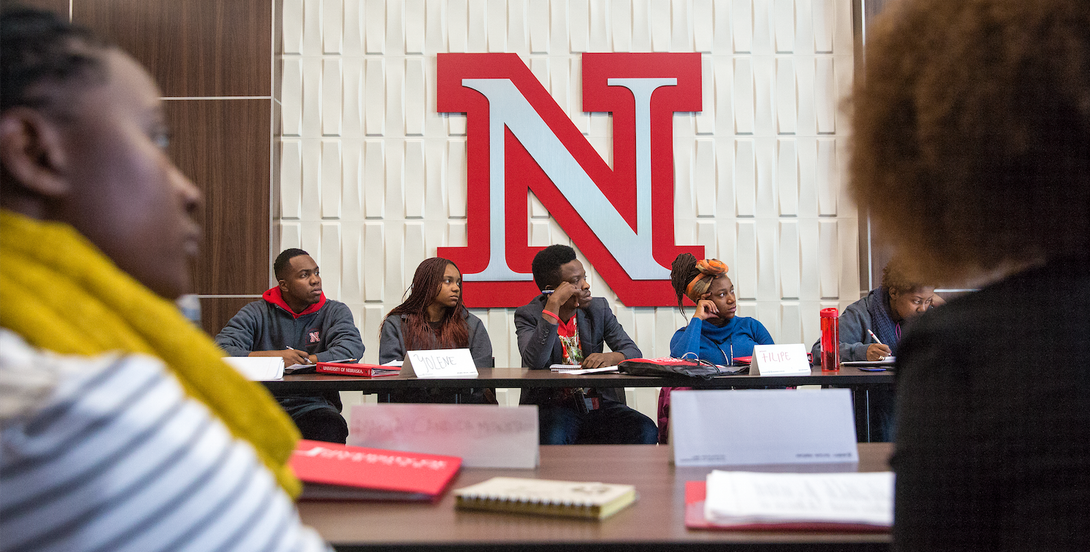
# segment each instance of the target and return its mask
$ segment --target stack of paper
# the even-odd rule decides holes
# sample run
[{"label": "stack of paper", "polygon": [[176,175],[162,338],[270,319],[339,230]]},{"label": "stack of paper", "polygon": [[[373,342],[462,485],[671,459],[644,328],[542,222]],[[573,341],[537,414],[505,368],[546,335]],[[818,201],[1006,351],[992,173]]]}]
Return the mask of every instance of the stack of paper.
[{"label": "stack of paper", "polygon": [[282,357],[225,357],[224,361],[231,365],[248,379],[254,381],[281,379],[284,374],[284,362]]},{"label": "stack of paper", "polygon": [[689,482],[686,491],[686,525],[695,528],[750,529],[780,529],[855,531],[886,531],[892,526],[894,477],[892,472],[860,473],[818,473],[814,474],[738,472],[713,471],[707,478],[705,497],[702,482]]},{"label": "stack of paper", "polygon": [[579,365],[572,365],[554,364],[550,366],[550,371],[563,374],[584,374],[610,372],[617,372],[619,368],[618,366],[611,366],[596,368],[583,368]]}]

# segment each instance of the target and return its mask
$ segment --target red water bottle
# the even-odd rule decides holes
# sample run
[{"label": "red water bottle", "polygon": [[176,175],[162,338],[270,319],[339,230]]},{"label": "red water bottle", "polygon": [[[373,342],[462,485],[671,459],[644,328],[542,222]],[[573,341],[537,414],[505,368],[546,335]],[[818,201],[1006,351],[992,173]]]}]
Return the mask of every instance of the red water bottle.
[{"label": "red water bottle", "polygon": [[838,371],[840,367],[839,348],[839,317],[837,308],[827,308],[820,311],[821,331],[821,366],[823,371]]}]

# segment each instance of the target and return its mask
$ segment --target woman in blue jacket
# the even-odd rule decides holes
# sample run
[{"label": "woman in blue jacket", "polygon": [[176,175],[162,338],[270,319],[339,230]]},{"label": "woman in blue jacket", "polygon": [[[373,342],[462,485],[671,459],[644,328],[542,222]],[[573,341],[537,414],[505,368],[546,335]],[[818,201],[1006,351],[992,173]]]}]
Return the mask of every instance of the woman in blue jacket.
[{"label": "woman in blue jacket", "polygon": [[[736,358],[752,356],[754,345],[772,345],[774,341],[765,327],[754,318],[736,316],[737,303],[733,283],[727,275],[728,266],[716,259],[697,260],[692,254],[683,253],[673,261],[671,271],[671,282],[676,294],[679,309],[685,316],[684,298],[688,297],[696,306],[695,313],[687,325],[677,330],[670,342],[670,356],[676,358],[702,359],[719,365],[732,366]],[[659,394],[659,443],[667,443],[669,417],[669,395],[672,388],[664,387]]]}]

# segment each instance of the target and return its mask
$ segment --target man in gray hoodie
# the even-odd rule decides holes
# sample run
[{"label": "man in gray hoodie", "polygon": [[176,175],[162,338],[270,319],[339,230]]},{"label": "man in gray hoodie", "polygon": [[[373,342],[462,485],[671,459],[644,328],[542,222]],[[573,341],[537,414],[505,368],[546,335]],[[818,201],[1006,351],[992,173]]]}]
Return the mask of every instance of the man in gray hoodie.
[{"label": "man in gray hoodie", "polygon": [[[283,251],[276,259],[273,266],[278,285],[265,292],[261,300],[245,305],[216,337],[216,343],[232,356],[276,356],[284,358],[285,366],[336,361],[356,361],[364,355],[364,345],[349,308],[343,303],[327,299],[323,293],[318,265],[304,250],[294,248]],[[277,400],[294,421],[305,439],[345,443],[348,435],[348,425],[340,414],[342,405],[337,391],[276,394]]]}]

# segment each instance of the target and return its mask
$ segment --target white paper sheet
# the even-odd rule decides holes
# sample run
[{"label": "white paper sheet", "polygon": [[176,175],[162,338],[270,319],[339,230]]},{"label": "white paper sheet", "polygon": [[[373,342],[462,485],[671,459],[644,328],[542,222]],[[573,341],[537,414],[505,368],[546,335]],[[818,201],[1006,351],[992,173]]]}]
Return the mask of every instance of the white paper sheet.
[{"label": "white paper sheet", "polygon": [[725,524],[763,522],[772,523],[793,522],[856,523],[889,527],[893,522],[894,473],[890,472],[856,473],[769,473],[716,471],[707,476],[705,516],[709,522]]},{"label": "white paper sheet", "polygon": [[248,379],[255,381],[260,381],[280,379],[284,376],[284,360],[280,357],[224,357],[224,361],[231,365]]}]

